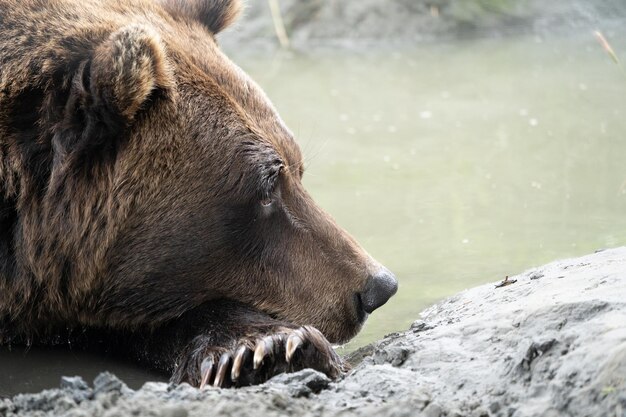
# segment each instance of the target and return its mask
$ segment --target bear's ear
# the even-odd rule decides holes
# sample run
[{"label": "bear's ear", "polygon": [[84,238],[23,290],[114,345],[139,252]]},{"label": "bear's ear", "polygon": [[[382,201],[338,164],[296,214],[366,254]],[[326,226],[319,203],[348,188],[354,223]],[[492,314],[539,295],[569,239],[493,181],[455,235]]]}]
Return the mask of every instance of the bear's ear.
[{"label": "bear's ear", "polygon": [[158,90],[166,94],[173,88],[173,78],[166,56],[165,49],[156,33],[147,27],[138,25],[130,25],[115,32],[102,44],[96,48],[90,67],[89,82],[89,92],[95,105],[102,104],[128,122],[132,121],[138,111],[148,100],[153,93]]},{"label": "bear's ear", "polygon": [[139,111],[151,105],[156,98],[173,98],[175,86],[173,75],[168,63],[164,47],[156,33],[147,27],[132,24],[115,32],[95,49],[91,58],[80,63],[73,77],[69,96],[65,104],[63,121],[56,130],[52,143],[54,151],[54,167],[59,166],[67,161],[67,156],[72,155],[77,166],[88,166],[90,162],[114,154],[127,128],[136,118]]},{"label": "bear's ear", "polygon": [[241,12],[242,8],[242,4],[240,0],[162,0],[164,6],[169,13],[175,17],[181,17],[198,21],[204,24],[212,33],[217,34],[235,21]]}]

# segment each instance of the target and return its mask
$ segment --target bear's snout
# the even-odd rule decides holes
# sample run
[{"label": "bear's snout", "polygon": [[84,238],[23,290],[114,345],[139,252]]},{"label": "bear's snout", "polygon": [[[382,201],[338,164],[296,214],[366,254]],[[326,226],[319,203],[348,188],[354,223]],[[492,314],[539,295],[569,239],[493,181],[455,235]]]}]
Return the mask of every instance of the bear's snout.
[{"label": "bear's snout", "polygon": [[362,309],[369,314],[386,303],[397,291],[398,287],[398,283],[396,278],[393,273],[386,268],[381,266],[377,272],[369,276],[364,289],[359,295]]}]

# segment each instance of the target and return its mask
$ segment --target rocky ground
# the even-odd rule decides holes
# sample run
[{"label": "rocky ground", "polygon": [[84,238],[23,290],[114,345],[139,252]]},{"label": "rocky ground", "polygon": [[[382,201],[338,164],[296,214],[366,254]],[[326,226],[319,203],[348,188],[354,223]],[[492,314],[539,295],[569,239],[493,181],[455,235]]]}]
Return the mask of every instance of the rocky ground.
[{"label": "rocky ground", "polygon": [[185,385],[176,387],[161,383],[149,383],[135,392],[111,374],[100,374],[90,387],[80,378],[63,378],[59,388],[35,394],[22,394],[0,402],[0,416],[150,416],[173,417],[196,416],[428,416],[626,416],[626,247],[598,252],[581,258],[558,261],[511,278],[508,285],[489,284],[463,292],[431,307],[405,332],[392,335],[353,354],[350,360],[356,365],[353,372],[336,383],[311,370],[280,376],[261,386],[242,389],[210,389],[201,391]]},{"label": "rocky ground", "polygon": [[[622,27],[626,17],[626,3],[622,0],[394,0],[362,0],[354,1],[332,0],[275,0],[280,6],[280,14],[291,49],[308,50],[317,46],[338,46],[358,49],[377,45],[387,47],[391,44],[412,44],[425,41],[463,39],[475,37],[506,36],[531,33],[538,34],[573,32],[608,31],[612,27]],[[274,47],[279,44],[275,31],[270,4],[273,0],[244,0],[247,6],[242,19],[232,28],[220,35],[220,40],[228,52],[256,51],[261,47]]]}]

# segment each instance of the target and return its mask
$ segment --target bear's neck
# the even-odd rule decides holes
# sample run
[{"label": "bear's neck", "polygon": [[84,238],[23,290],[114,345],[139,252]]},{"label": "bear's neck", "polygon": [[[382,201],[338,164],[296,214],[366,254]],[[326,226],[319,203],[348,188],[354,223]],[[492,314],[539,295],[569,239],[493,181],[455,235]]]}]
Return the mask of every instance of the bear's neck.
[{"label": "bear's neck", "polygon": [[0,282],[12,279],[15,275],[15,255],[14,236],[15,225],[17,221],[17,215],[15,207],[15,202],[13,199],[0,194]]}]

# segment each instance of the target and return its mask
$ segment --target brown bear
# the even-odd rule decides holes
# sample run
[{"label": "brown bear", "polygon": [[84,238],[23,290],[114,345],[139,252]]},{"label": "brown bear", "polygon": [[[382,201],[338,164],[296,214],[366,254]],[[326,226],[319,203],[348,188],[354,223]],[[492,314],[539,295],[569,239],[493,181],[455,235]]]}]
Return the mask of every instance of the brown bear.
[{"label": "brown bear", "polygon": [[120,354],[193,385],[238,386],[260,383],[277,373],[311,367],[337,377],[345,366],[328,343],[346,341],[357,333],[367,316],[397,292],[395,276],[375,261],[313,201],[302,186],[303,162],[294,138],[260,88],[221,52],[214,36],[234,20],[241,7],[238,0],[0,0],[0,344],[68,344]]}]

